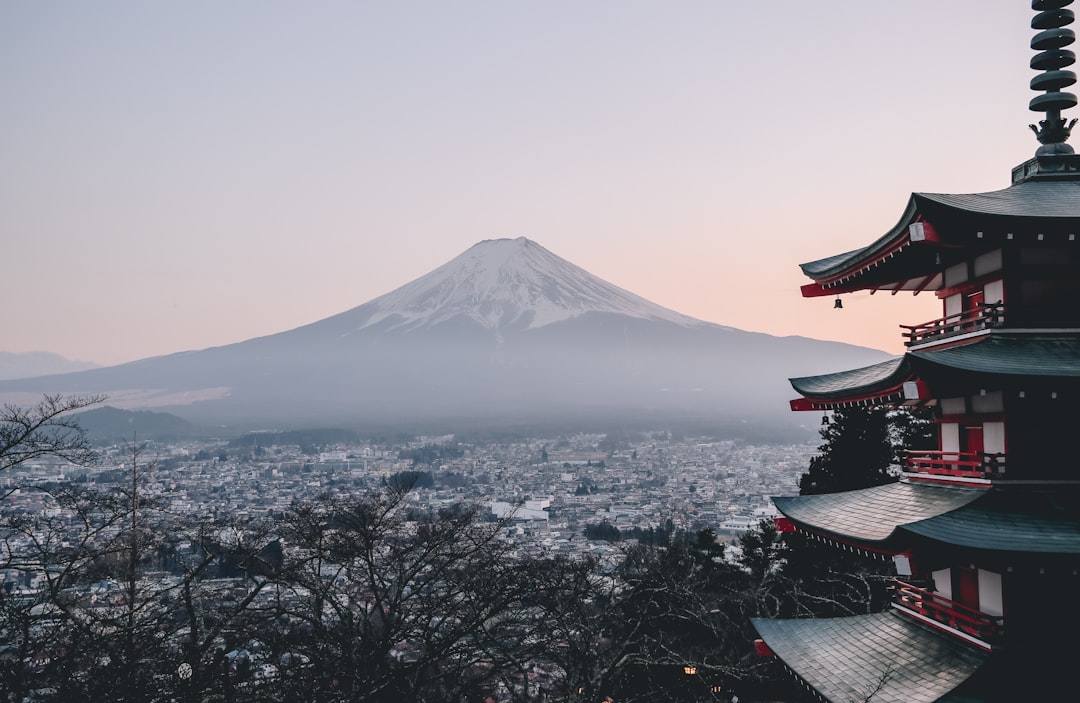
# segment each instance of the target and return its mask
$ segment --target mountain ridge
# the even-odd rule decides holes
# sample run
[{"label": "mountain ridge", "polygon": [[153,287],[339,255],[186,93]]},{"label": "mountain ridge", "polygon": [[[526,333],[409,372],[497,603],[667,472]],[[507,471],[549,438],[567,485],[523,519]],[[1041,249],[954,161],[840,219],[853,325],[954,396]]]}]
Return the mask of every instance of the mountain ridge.
[{"label": "mountain ridge", "polygon": [[0,384],[0,394],[18,391],[107,393],[111,404],[130,409],[155,408],[200,423],[307,423],[346,422],[365,426],[421,423],[428,427],[539,422],[657,422],[682,418],[728,425],[761,421],[791,428],[803,423],[786,408],[792,392],[785,378],[872,364],[891,356],[878,350],[800,337],[777,337],[702,321],[663,307],[598,278],[526,238],[484,240],[438,268],[390,292],[338,314],[290,330],[204,350],[182,352],[89,371]]}]

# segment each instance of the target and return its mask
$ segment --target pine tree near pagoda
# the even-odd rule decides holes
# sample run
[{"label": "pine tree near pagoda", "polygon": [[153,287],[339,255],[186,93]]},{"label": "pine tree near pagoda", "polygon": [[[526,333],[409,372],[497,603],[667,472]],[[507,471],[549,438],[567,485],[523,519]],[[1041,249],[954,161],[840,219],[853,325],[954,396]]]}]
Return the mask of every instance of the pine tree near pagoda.
[{"label": "pine tree near pagoda", "polygon": [[837,410],[819,432],[824,442],[819,448],[819,453],[812,458],[807,473],[802,475],[799,485],[801,495],[826,494],[878,486],[898,480],[894,469],[897,465],[896,446],[902,441],[913,441],[913,435],[925,434],[926,424],[917,417],[881,407]]}]

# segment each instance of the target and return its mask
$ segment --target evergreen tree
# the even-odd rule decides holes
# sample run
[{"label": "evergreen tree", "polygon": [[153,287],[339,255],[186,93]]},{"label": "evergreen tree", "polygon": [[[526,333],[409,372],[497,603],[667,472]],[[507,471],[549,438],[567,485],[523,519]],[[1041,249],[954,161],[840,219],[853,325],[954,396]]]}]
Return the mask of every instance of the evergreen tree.
[{"label": "evergreen tree", "polygon": [[819,432],[824,442],[819,448],[819,454],[811,459],[808,471],[800,479],[800,495],[825,494],[870,487],[894,482],[904,449],[932,449],[936,442],[936,429],[930,409],[896,410],[884,407],[837,410]]},{"label": "evergreen tree", "polygon": [[819,453],[811,459],[808,471],[800,478],[800,495],[825,494],[870,487],[884,484],[897,480],[890,469],[895,463],[895,450],[891,440],[889,408],[879,407],[835,411],[830,421],[822,427],[820,433],[824,442],[819,448]]}]

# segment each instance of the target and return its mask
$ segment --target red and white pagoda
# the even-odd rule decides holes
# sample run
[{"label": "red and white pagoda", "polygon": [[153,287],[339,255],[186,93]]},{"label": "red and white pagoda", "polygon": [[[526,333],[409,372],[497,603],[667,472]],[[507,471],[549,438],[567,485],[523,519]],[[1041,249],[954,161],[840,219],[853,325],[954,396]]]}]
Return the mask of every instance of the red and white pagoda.
[{"label": "red and white pagoda", "polygon": [[1034,158],[1013,169],[1011,186],[999,191],[964,195],[913,193],[898,224],[867,247],[802,265],[811,282],[802,288],[803,296],[835,296],[853,291],[932,292],[942,301],[942,317],[918,325],[901,325],[907,349],[903,356],[868,368],[791,380],[801,398],[791,402],[796,411],[878,406],[933,407],[940,436],[936,451],[908,452],[899,482],[850,492],[773,499],[787,526],[840,548],[895,562],[896,576],[891,607],[880,613],[842,618],[753,621],[764,644],[805,686],[810,701],[900,703],[1080,700],[1080,676],[1071,667],[1080,664],[1080,450],[1071,432],[1080,432],[1080,158],[1066,142],[1075,120],[1067,124],[1060,111],[1076,106],[1076,96],[1061,90],[1075,83],[1074,63],[1071,0],[1033,0],[1033,89],[1039,91],[1029,108],[1046,116],[1034,130],[1040,144]]}]

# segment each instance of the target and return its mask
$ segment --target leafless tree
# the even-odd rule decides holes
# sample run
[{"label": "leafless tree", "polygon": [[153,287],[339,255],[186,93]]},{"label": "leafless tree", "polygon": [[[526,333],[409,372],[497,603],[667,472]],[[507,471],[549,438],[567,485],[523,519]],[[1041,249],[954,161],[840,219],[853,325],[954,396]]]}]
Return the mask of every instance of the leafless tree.
[{"label": "leafless tree", "polygon": [[[241,617],[261,585],[249,579],[232,579],[244,592],[239,602],[222,599],[218,582],[211,578],[215,565],[225,560],[252,570],[269,538],[266,531],[236,522],[201,521],[168,513],[161,498],[148,489],[153,463],[140,458],[141,447],[131,445],[126,484],[111,490],[88,489],[73,485],[22,490],[20,505],[8,505],[0,514],[4,572],[18,575],[31,588],[0,592],[0,635],[12,654],[0,669],[8,699],[21,701],[32,690],[54,691],[56,700],[151,701],[177,690],[213,689],[212,658],[207,656],[222,631]],[[177,672],[186,663],[190,675],[181,678]]]},{"label": "leafless tree", "polygon": [[104,401],[104,396],[77,396],[47,395],[33,407],[20,407],[6,403],[0,410],[0,471],[4,471],[34,460],[49,456],[61,458],[78,465],[89,465],[95,461],[96,456],[83,430],[71,414]]},{"label": "leafless tree", "polygon": [[510,657],[505,653],[524,637],[522,599],[528,587],[508,544],[497,537],[500,525],[486,523],[476,508],[459,506],[436,511],[409,510],[405,503],[406,488],[393,488],[360,497],[325,497],[293,507],[280,531],[287,550],[274,601],[282,606],[275,623],[283,624],[291,651],[310,665],[296,675],[311,695],[321,695],[328,700],[373,701],[408,700],[454,700],[494,685]]}]

